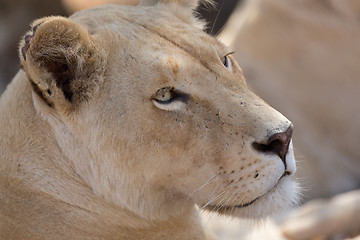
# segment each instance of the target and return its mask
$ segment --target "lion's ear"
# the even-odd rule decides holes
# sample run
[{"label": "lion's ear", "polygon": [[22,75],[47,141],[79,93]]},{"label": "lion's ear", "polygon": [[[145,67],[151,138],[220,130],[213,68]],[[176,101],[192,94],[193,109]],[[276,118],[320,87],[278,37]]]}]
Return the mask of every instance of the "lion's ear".
[{"label": "lion's ear", "polygon": [[91,97],[101,82],[103,70],[103,57],[100,50],[99,51],[92,37],[84,27],[64,17],[50,17],[37,20],[32,25],[32,30],[26,34],[20,45],[20,55],[21,63],[36,92],[51,106],[60,107],[72,108],[77,104]]},{"label": "lion's ear", "polygon": [[159,4],[176,4],[180,6],[182,6],[189,9],[193,10],[197,7],[198,7],[200,0],[142,0],[141,3],[141,5],[145,5],[149,6]]},{"label": "lion's ear", "polygon": [[194,14],[193,14],[195,10],[199,5],[200,1],[208,4],[209,5],[214,5],[214,4],[213,0],[142,0],[140,4],[140,5],[145,6],[157,6],[155,5],[164,6],[168,6],[168,11],[170,11],[176,16],[181,19],[185,22],[189,24],[197,27],[203,29],[205,24],[206,23],[196,18]]}]

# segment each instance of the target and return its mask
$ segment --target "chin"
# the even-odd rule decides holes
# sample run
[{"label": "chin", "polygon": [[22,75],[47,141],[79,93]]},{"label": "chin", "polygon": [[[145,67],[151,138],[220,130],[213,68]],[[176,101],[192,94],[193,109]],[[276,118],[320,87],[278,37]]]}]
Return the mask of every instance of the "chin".
[{"label": "chin", "polygon": [[209,206],[205,209],[212,211],[215,211],[222,214],[234,217],[246,218],[251,219],[260,219],[268,217],[273,215],[278,214],[297,206],[299,202],[299,188],[297,183],[293,181],[290,177],[285,177],[279,181],[280,182],[267,192],[248,203],[231,207],[232,206],[227,206],[219,207],[215,209]]}]

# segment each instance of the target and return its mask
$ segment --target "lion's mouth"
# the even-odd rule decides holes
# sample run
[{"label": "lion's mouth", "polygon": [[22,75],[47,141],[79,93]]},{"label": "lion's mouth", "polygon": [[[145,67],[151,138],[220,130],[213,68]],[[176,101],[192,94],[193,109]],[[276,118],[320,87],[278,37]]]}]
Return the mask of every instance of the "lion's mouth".
[{"label": "lion's mouth", "polygon": [[210,205],[206,206],[207,209],[214,211],[229,211],[233,209],[234,208],[242,208],[250,206],[252,204],[258,200],[261,196],[260,196],[255,199],[247,203],[245,203],[233,206],[219,205],[220,206],[214,205],[216,206]]},{"label": "lion's mouth", "polygon": [[255,199],[247,203],[242,204],[234,206],[237,208],[241,208],[249,206],[259,199],[260,197],[261,196],[258,197]]},{"label": "lion's mouth", "polygon": [[262,194],[256,198],[249,202],[233,206],[221,205],[220,204],[216,205],[209,205],[205,207],[208,209],[214,211],[220,211],[218,212],[225,211],[229,211],[235,208],[244,208],[249,206],[256,202],[259,199],[264,196],[271,191],[276,188],[279,183],[285,176],[289,175],[289,173],[285,171],[283,174],[276,183],[276,184],[263,194]]}]

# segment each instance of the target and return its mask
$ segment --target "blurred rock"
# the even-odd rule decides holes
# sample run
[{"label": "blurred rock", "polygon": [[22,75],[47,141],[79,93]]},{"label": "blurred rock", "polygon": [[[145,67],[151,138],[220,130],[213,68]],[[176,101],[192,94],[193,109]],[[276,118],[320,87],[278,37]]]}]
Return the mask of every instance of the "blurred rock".
[{"label": "blurred rock", "polygon": [[322,199],[313,200],[307,203],[299,209],[287,216],[287,218],[283,224],[281,224],[280,229],[285,237],[290,240],[324,239],[343,239],[360,234],[360,190],[341,194],[328,200]]}]

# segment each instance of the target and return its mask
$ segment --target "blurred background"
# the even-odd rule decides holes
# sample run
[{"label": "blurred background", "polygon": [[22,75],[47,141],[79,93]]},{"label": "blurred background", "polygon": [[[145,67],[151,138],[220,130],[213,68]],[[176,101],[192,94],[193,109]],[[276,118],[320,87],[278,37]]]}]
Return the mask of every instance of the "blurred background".
[{"label": "blurred background", "polygon": [[[295,127],[294,142],[298,166],[297,177],[304,190],[303,199],[304,206],[293,213],[277,221],[276,225],[280,226],[280,234],[271,239],[312,239],[342,239],[354,237],[360,233],[360,194],[358,190],[360,186],[360,0],[218,0],[216,9],[201,5],[198,10],[201,16],[209,22],[206,31],[216,36],[235,51],[235,56],[243,70],[249,87],[293,122]],[[67,16],[78,10],[106,3],[112,3],[136,5],[139,0],[26,0],[0,0],[0,95],[19,68],[17,48],[21,37],[29,29],[29,25],[34,19],[49,15],[60,15]]]}]

